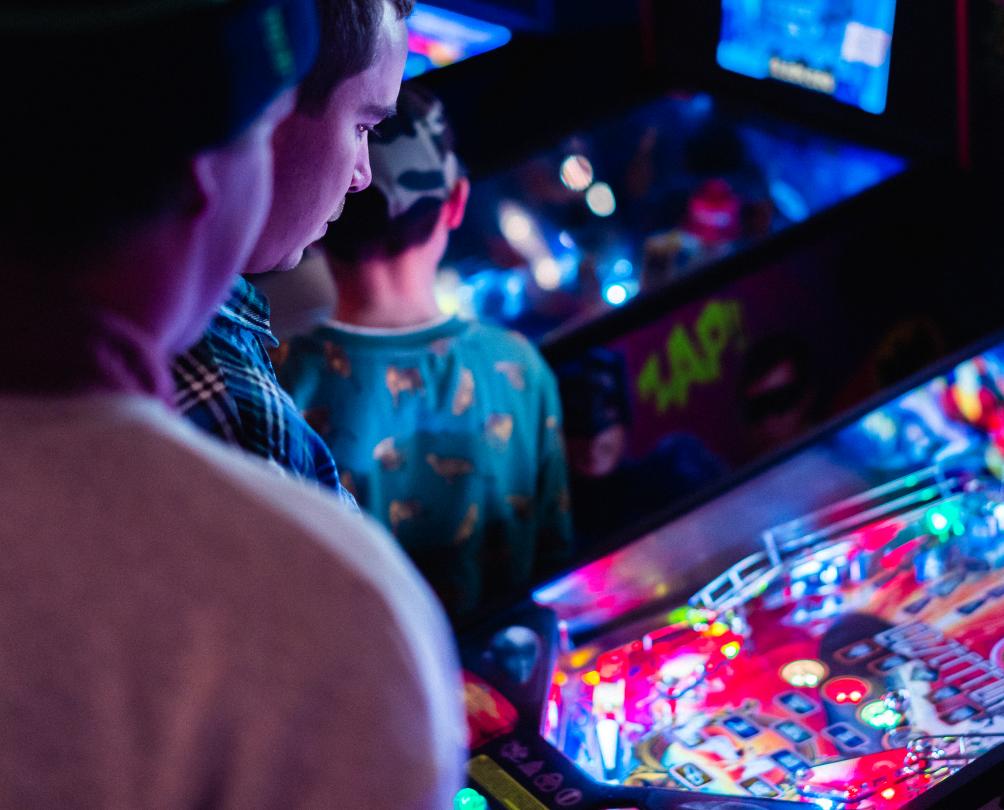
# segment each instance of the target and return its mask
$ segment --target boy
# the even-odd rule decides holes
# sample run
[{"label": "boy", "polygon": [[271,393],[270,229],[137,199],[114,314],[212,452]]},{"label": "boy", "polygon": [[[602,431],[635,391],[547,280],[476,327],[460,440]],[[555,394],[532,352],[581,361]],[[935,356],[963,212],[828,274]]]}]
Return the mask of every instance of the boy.
[{"label": "boy", "polygon": [[281,373],[296,402],[312,419],[345,471],[345,480],[364,509],[388,526],[411,556],[455,619],[466,619],[487,600],[520,593],[535,575],[567,559],[571,541],[558,395],[553,375],[526,340],[509,332],[441,315],[433,294],[434,279],[450,234],[462,221],[470,184],[461,173],[440,102],[416,89],[407,87],[398,101],[398,116],[384,124],[371,147],[373,187],[353,199],[323,241],[338,289],[336,320],[294,344]]}]

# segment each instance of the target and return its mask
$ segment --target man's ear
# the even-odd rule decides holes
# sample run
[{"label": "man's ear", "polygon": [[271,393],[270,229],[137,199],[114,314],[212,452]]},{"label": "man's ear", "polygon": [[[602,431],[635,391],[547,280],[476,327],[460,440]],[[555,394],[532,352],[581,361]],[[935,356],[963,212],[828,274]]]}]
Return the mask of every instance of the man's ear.
[{"label": "man's ear", "polygon": [[470,181],[465,177],[459,177],[444,205],[446,216],[446,224],[450,230],[456,230],[463,223],[470,191]]},{"label": "man's ear", "polygon": [[213,156],[211,152],[205,152],[195,156],[189,160],[185,180],[184,187],[181,191],[181,198],[182,204],[179,208],[191,219],[201,219],[210,211],[213,203],[217,199],[219,181],[213,163]]}]

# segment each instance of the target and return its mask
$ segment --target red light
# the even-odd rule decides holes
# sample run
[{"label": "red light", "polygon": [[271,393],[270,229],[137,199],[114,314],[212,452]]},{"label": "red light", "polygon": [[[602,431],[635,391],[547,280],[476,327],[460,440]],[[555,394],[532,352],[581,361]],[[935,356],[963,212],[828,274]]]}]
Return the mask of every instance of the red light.
[{"label": "red light", "polygon": [[831,679],[824,684],[822,692],[828,699],[838,704],[850,703],[854,705],[859,705],[871,691],[870,685],[865,681],[856,677],[846,676]]}]

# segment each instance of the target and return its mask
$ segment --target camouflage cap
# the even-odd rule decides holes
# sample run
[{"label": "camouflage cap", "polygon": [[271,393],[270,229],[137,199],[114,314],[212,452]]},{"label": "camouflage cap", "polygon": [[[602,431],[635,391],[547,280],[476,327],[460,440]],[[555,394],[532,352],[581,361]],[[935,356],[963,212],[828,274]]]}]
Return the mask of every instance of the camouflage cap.
[{"label": "camouflage cap", "polygon": [[387,202],[388,216],[392,221],[403,215],[421,200],[429,198],[445,202],[463,172],[460,163],[453,150],[452,135],[441,102],[426,91],[407,85],[402,88],[398,103],[398,114],[377,127],[377,137],[370,141],[370,158],[372,174],[372,187],[381,193]]}]

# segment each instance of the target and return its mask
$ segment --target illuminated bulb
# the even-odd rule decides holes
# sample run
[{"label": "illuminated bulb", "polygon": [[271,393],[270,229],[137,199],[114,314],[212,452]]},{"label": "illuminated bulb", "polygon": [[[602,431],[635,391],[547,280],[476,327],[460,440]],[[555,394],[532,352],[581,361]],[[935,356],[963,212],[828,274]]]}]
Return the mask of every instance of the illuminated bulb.
[{"label": "illuminated bulb", "polygon": [[707,632],[713,637],[719,637],[725,634],[728,630],[728,626],[721,622],[716,621],[711,626]]},{"label": "illuminated bulb", "polygon": [[583,682],[591,686],[597,686],[601,681],[599,673],[595,670],[586,673],[582,675]]},{"label": "illuminated bulb", "polygon": [[561,164],[560,173],[561,179],[564,185],[571,190],[578,192],[585,191],[592,184],[594,177],[594,171],[590,161],[583,155],[569,155]]},{"label": "illuminated bulb", "polygon": [[903,715],[887,706],[884,701],[879,700],[871,703],[865,706],[861,709],[861,719],[870,726],[880,729],[892,729],[899,725],[903,719]]},{"label": "illuminated bulb", "polygon": [[847,701],[847,694],[844,692],[839,692],[836,697],[837,703],[843,703]]},{"label": "illuminated bulb", "polygon": [[856,703],[860,702],[863,696],[861,692],[857,691],[850,692],[850,698],[851,702]]},{"label": "illuminated bulb", "polygon": [[575,247],[575,242],[571,235],[566,231],[561,231],[558,236],[559,243],[565,248],[570,250]]},{"label": "illuminated bulb", "polygon": [[881,793],[882,798],[886,800],[890,800],[894,798],[896,794],[895,789],[890,787],[885,789]]},{"label": "illuminated bulb", "polygon": [[533,264],[533,273],[535,281],[540,288],[548,291],[557,289],[560,285],[561,281],[561,269],[556,260],[549,257],[544,257]]},{"label": "illuminated bulb", "polygon": [[611,306],[621,306],[627,301],[628,297],[627,289],[622,284],[613,284],[608,286],[604,290],[604,298]]},{"label": "illuminated bulb", "polygon": [[500,215],[500,228],[507,240],[514,244],[523,244],[530,238],[532,231],[532,222],[526,214],[512,207],[507,207]]},{"label": "illuminated bulb", "polygon": [[586,193],[586,202],[589,208],[596,216],[603,217],[610,217],[616,210],[616,200],[612,189],[608,184],[600,182],[592,185]]},{"label": "illuminated bulb", "polygon": [[795,660],[781,668],[780,674],[783,680],[793,686],[811,688],[816,687],[827,674],[827,669],[822,662],[813,659]]},{"label": "illuminated bulb", "polygon": [[454,810],[487,810],[488,806],[487,801],[480,793],[470,788],[464,788],[456,794],[454,801]]},{"label": "illuminated bulb", "polygon": [[962,511],[957,504],[951,503],[943,503],[938,506],[929,510],[925,516],[925,520],[928,530],[939,535],[946,533],[955,524],[961,521],[962,515]]},{"label": "illuminated bulb", "polygon": [[553,683],[558,686],[563,686],[567,683],[568,679],[567,675],[561,671],[556,671],[553,679]]},{"label": "illuminated bulb", "polygon": [[721,651],[724,656],[730,660],[735,659],[739,654],[741,650],[741,645],[737,642],[733,641],[722,646]]}]

